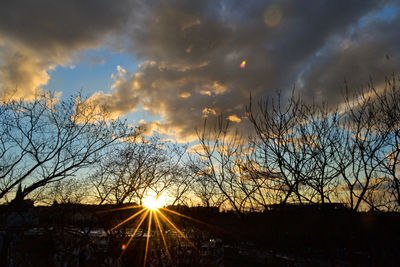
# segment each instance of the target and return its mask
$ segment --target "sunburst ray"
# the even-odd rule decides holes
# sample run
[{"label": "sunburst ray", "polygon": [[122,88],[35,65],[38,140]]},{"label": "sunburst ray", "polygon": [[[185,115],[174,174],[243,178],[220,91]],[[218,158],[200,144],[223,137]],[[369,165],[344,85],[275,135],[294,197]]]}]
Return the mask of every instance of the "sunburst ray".
[{"label": "sunburst ray", "polygon": [[186,215],[180,213],[164,207],[163,208],[159,208],[168,212],[179,216],[193,221],[197,223],[202,224],[208,227],[220,230],[221,231],[223,231],[224,230],[220,228],[215,226],[216,225],[211,225],[207,223],[202,221]]},{"label": "sunburst ray", "polygon": [[146,241],[145,253],[144,257],[143,266],[145,266],[146,265],[148,249],[149,245],[150,236],[151,230],[151,226],[152,220],[153,210],[150,210],[148,224],[147,236]]},{"label": "sunburst ray", "polygon": [[[135,229],[133,234],[130,237],[128,241],[125,245],[126,245],[126,248],[128,248],[130,244],[140,227],[147,216],[149,212],[149,210],[147,210],[146,213],[142,214],[142,216],[139,223]],[[126,250],[123,250],[120,256],[120,258],[121,258]]]},{"label": "sunburst ray", "polygon": [[140,214],[144,212],[145,210],[146,209],[142,209],[126,219],[118,224],[109,230],[112,231],[124,224],[136,217]]},{"label": "sunburst ray", "polygon": [[173,228],[176,231],[198,252],[199,252],[195,245],[189,240],[183,232],[179,230],[177,226],[169,219],[168,219],[160,210],[158,211],[159,213],[165,221],[169,223]]},{"label": "sunburst ray", "polygon": [[169,260],[169,261],[172,265],[172,258],[169,251],[165,237],[163,233],[163,229],[159,221],[158,214],[159,211],[156,211],[154,214],[155,221],[162,239],[164,246],[166,250],[167,256]]}]

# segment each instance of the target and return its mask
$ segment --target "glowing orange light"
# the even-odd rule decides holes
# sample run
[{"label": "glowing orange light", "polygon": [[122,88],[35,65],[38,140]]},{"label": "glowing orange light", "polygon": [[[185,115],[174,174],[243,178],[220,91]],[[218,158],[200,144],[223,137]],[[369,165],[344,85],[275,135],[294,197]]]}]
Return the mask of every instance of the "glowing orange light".
[{"label": "glowing orange light", "polygon": [[158,214],[161,215],[161,216],[165,221],[169,223],[170,226],[172,226],[172,228],[176,230],[176,232],[186,240],[192,247],[198,251],[196,247],[186,236],[187,235],[184,235],[182,231],[180,231],[178,227],[163,214],[162,212],[158,211]]},{"label": "glowing orange light", "polygon": [[[144,254],[143,266],[145,267],[149,258],[150,253],[153,248],[150,243],[152,234],[151,235],[152,224],[154,225],[155,233],[158,238],[154,241],[165,248],[166,255],[168,258],[170,264],[173,265],[172,258],[168,246],[166,237],[164,234],[165,230],[160,221],[166,223],[165,227],[175,231],[178,235],[184,239],[188,244],[194,248],[191,252],[196,252],[200,254],[200,252],[185,234],[161,211],[164,211],[205,225],[212,226],[200,221],[172,210],[165,208],[165,200],[157,194],[158,195],[152,195],[148,195],[142,199],[143,208],[116,225],[110,229],[112,231],[129,222],[134,220],[135,218],[140,217],[139,222],[135,222],[132,226],[134,228],[134,232],[130,236],[128,241],[121,245],[121,253],[118,260],[120,260],[127,251],[127,248],[134,243],[134,238],[146,219],[147,219],[147,233]],[[141,231],[144,231],[144,225]],[[114,210],[120,210],[119,208]]]},{"label": "glowing orange light", "polygon": [[157,226],[159,230],[159,234],[161,235],[165,249],[166,249],[166,251],[169,261],[172,264],[170,265],[174,265],[172,263],[172,259],[169,251],[168,248],[165,237],[163,233],[163,230],[158,218],[157,213],[156,211],[154,214],[156,216],[154,216]]},{"label": "glowing orange light", "polygon": [[162,197],[158,196],[148,195],[149,196],[145,196],[142,201],[144,207],[150,210],[156,210],[164,206],[165,204],[165,202]]},{"label": "glowing orange light", "polygon": [[143,212],[144,212],[144,210],[140,210],[140,211],[131,216],[120,223],[114,227],[109,230],[112,231],[119,227],[127,222],[131,220]]},{"label": "glowing orange light", "polygon": [[243,61],[240,65],[241,68],[245,68],[246,64],[246,61]]},{"label": "glowing orange light", "polygon": [[147,237],[146,241],[146,245],[144,259],[143,266],[145,267],[146,265],[147,256],[149,247],[149,241],[151,229],[151,225],[152,219],[153,210],[152,209],[150,213],[149,217],[150,216],[148,224]]}]

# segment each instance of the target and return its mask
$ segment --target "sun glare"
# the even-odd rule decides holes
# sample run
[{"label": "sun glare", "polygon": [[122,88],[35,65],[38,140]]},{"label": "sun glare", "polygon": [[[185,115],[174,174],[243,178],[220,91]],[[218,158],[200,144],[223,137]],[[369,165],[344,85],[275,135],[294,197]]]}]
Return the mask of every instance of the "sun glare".
[{"label": "sun glare", "polygon": [[[164,248],[170,264],[174,266],[170,251],[171,245],[169,248],[168,243],[172,241],[170,237],[165,236],[165,231],[173,231],[177,233],[179,237],[184,239],[188,245],[194,248],[197,253],[200,253],[196,246],[192,242],[185,234],[184,231],[179,229],[178,225],[175,225],[170,215],[177,215],[197,222],[204,223],[195,219],[166,208],[166,199],[159,195],[151,194],[146,196],[145,196],[142,201],[143,208],[141,208],[133,214],[110,229],[112,231],[125,224],[131,221],[133,222],[132,226],[134,230],[127,241],[121,244],[121,253],[119,259],[128,251],[128,247],[135,242],[136,235],[141,228],[142,233],[147,230],[147,236],[145,240],[145,245],[143,265],[145,267],[152,256],[151,252],[155,246],[159,245]],[[128,209],[125,207],[124,208],[120,208],[117,210],[123,210]],[[156,239],[150,240],[151,236],[156,237]],[[132,208],[136,209],[137,207],[133,206]],[[136,222],[132,221],[136,218]]]},{"label": "sun glare", "polygon": [[151,196],[148,196],[144,197],[142,202],[144,207],[151,210],[156,210],[164,206],[165,204],[161,197]]}]

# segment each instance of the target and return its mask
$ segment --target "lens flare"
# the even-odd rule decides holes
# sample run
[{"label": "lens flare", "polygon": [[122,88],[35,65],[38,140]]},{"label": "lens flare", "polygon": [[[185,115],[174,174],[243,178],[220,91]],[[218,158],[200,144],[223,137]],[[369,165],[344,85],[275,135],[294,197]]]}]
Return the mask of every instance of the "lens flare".
[{"label": "lens flare", "polygon": [[[131,229],[134,229],[128,240],[121,245],[121,252],[118,261],[120,261],[127,250],[129,246],[144,244],[137,241],[143,240],[143,235],[146,231],[143,262],[143,266],[146,266],[153,256],[152,252],[156,248],[163,250],[171,266],[174,266],[172,254],[170,253],[171,243],[169,247],[167,243],[171,242],[171,237],[166,236],[167,232],[174,231],[178,236],[174,238],[181,238],[195,250],[192,250],[200,256],[201,252],[194,244],[184,233],[184,231],[179,229],[177,225],[163,211],[167,212],[171,215],[176,215],[213,228],[213,226],[206,223],[172,210],[165,208],[165,200],[160,195],[156,195],[148,195],[141,200],[143,204],[140,210],[122,221],[115,226],[110,228],[109,232],[113,231],[125,224],[129,224]],[[127,208],[119,208],[117,209],[112,209],[112,211],[129,209]],[[134,210],[137,206],[128,207]],[[145,225],[144,221],[147,221],[147,228]],[[138,232],[142,234],[137,236]],[[134,222],[131,224],[128,222]],[[137,238],[135,242],[135,237]]]},{"label": "lens flare", "polygon": [[282,12],[279,6],[275,5],[272,5],[265,11],[264,16],[264,20],[265,24],[269,27],[273,27],[277,26],[280,22],[282,18]]}]

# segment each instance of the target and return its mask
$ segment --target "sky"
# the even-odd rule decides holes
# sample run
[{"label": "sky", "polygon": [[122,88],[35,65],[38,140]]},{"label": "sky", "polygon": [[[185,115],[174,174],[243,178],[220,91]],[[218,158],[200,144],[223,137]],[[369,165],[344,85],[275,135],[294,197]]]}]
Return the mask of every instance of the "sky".
[{"label": "sky", "polygon": [[392,0],[286,0],[281,1],[251,0],[210,0],[194,1],[172,0],[95,0],[2,0],[0,4],[0,93],[7,96],[31,98],[42,90],[52,90],[66,96],[80,92],[95,104],[107,106],[111,117],[125,116],[132,125],[141,125],[148,135],[154,130],[183,141],[194,140],[196,127],[201,127],[205,118],[212,119],[220,115],[239,128],[246,128],[245,106],[249,103],[250,94],[256,100],[273,95],[279,89],[284,97],[290,95],[294,87],[306,99],[313,101],[326,101],[335,106],[343,101],[344,79],[355,90],[366,84],[371,76],[376,84],[381,84],[386,76],[399,71],[400,59],[400,2]]}]

